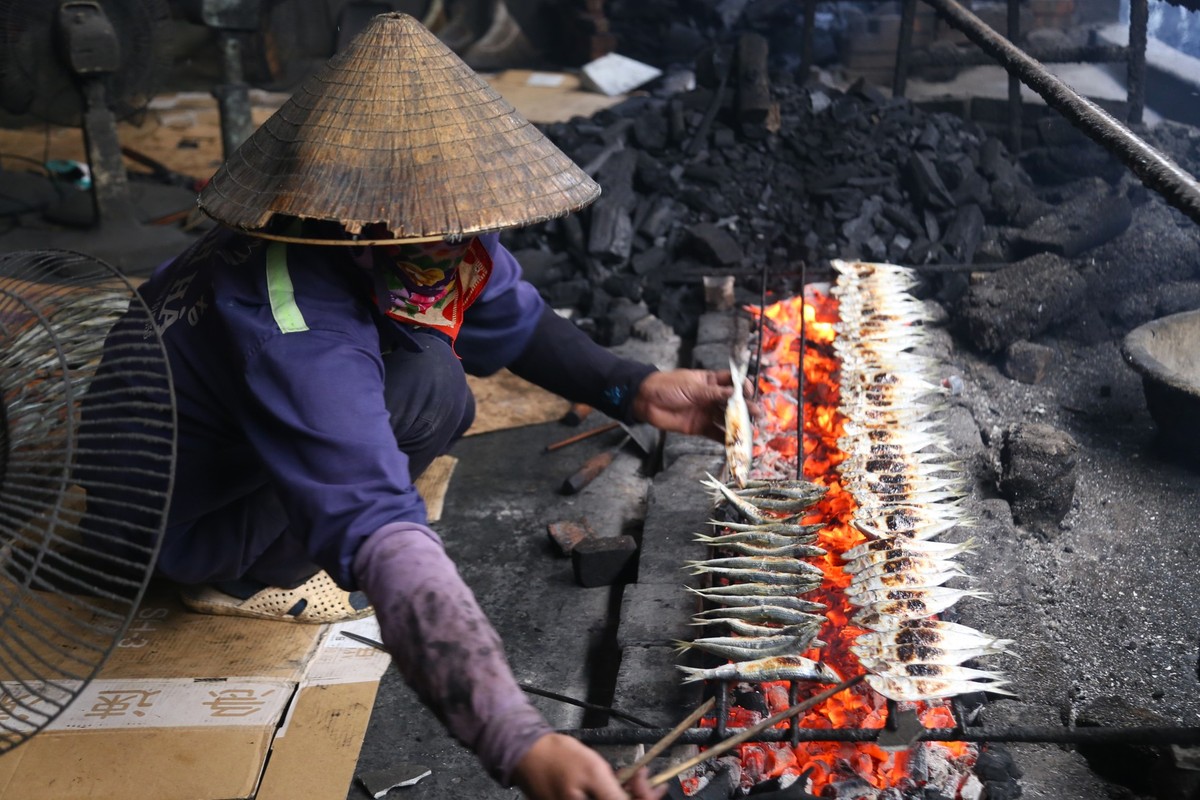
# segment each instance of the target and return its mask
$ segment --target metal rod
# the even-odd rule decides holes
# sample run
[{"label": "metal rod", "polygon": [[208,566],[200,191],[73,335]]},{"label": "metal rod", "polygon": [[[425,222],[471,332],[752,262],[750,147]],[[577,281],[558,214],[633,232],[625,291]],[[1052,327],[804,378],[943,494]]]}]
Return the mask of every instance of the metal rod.
[{"label": "metal rod", "polygon": [[714,733],[718,740],[725,737],[727,731],[729,708],[729,700],[728,695],[729,687],[726,682],[720,682],[717,687],[715,720],[716,724],[714,729]]},{"label": "metal rod", "polygon": [[797,422],[797,480],[804,480],[805,452],[804,445],[805,389],[806,384],[804,368],[806,345],[806,318],[805,309],[807,304],[806,291],[806,273],[807,261],[801,261],[801,309],[800,342],[798,359]]},{"label": "metal rod", "polygon": [[[1009,145],[1011,153],[1015,155],[1020,153],[1022,148],[1022,110],[1021,83],[1016,74],[1010,72],[1008,78]],[[1015,46],[1020,41],[1020,7],[1019,0],[1007,0],[1007,35],[1010,42]]]},{"label": "metal rod", "polygon": [[902,7],[892,91],[894,97],[904,97],[905,93],[913,41],[916,13],[917,0],[904,0]]},{"label": "metal rod", "polygon": [[1200,183],[1172,161],[1153,148],[1093,102],[1080,96],[1014,45],[1003,38],[954,0],[923,0],[930,5],[953,27],[957,28],[1045,99],[1046,103],[1060,112],[1073,124],[1116,156],[1141,179],[1146,186],[1159,193],[1172,205],[1200,224]]},{"label": "metal rod", "polygon": [[[1086,44],[1065,46],[1042,46],[1030,47],[1025,50],[1026,54],[1042,63],[1123,63],[1128,61],[1129,48],[1120,45],[1106,44]],[[958,67],[992,65],[996,59],[974,47],[960,47],[953,49],[943,49],[935,51],[915,50],[909,56],[909,68],[936,66],[951,66]]]},{"label": "metal rod", "polygon": [[814,62],[815,16],[817,0],[806,0],[804,11],[803,34],[803,50],[800,71],[800,78],[802,82],[807,79]]},{"label": "metal rod", "polygon": [[769,270],[768,263],[764,259],[761,275],[761,283],[760,302],[758,320],[758,328],[756,340],[755,367],[754,392],[751,398],[757,402],[761,393],[761,385],[758,376],[762,369],[762,354],[765,331],[765,317],[767,293],[767,286],[769,278]]},{"label": "metal rod", "polygon": [[1148,0],[1131,0],[1127,68],[1127,121],[1131,124],[1142,124],[1145,101],[1145,78],[1148,20]]},{"label": "metal rod", "polygon": [[[792,733],[791,742],[793,747],[799,745],[800,716],[792,716],[789,727]],[[799,698],[800,692],[800,683],[792,680],[789,684],[789,706],[795,706],[800,702]]]},{"label": "metal rod", "polygon": [[[1180,745],[1185,746],[1200,746],[1200,727],[1177,727],[1160,726],[1120,728],[1050,728],[1018,727],[990,730],[980,728],[956,729],[930,729],[915,737],[917,741],[934,742],[1090,744]],[[560,731],[590,745],[647,744],[656,741],[668,732],[664,729],[595,728],[591,729],[569,729]],[[802,728],[798,737],[800,742],[875,742],[881,732],[877,729],[828,729]],[[723,740],[713,728],[693,728],[678,736],[677,743],[709,746]],[[790,728],[762,730],[745,742],[783,742],[796,738]],[[726,734],[736,735],[750,729],[731,729]]]}]

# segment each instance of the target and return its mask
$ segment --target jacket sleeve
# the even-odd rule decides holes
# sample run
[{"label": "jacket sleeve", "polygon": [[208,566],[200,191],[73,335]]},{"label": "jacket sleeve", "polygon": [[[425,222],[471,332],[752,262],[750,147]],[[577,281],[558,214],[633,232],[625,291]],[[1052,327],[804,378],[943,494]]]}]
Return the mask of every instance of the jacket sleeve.
[{"label": "jacket sleeve", "polygon": [[521,377],[573,402],[585,403],[619,420],[634,423],[631,413],[632,401],[644,377],[655,371],[654,366],[619,357],[595,342],[568,320],[561,317],[544,302],[533,286],[521,279],[520,267],[515,258],[499,243],[497,234],[480,237],[493,260],[493,273],[482,296],[468,311],[456,348],[469,373],[487,375],[505,366]]},{"label": "jacket sleeve", "polygon": [[535,741],[553,730],[521,690],[510,670],[499,637],[432,531],[422,525],[397,523],[377,531],[362,545],[353,565],[360,584],[375,607],[384,641],[405,680],[457,740],[472,750],[490,775],[504,786],[511,786],[514,768]]}]

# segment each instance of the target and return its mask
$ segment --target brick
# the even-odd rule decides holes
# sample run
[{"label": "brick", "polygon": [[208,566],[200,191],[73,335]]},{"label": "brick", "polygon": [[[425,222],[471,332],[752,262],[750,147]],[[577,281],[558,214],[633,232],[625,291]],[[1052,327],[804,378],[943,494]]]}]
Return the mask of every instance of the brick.
[{"label": "brick", "polygon": [[593,587],[632,582],[636,576],[638,544],[633,537],[623,534],[609,537],[588,537],[578,542],[570,551],[575,579],[583,587]]},{"label": "brick", "polygon": [[586,519],[581,520],[566,520],[549,523],[547,527],[549,536],[559,553],[567,557],[579,542],[589,537],[593,537],[597,535]]}]

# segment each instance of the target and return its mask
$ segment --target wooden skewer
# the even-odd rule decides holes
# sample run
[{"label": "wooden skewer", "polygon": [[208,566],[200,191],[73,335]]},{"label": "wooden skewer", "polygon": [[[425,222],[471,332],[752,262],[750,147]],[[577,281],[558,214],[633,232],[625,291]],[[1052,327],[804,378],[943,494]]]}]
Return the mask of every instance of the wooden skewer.
[{"label": "wooden skewer", "polygon": [[688,729],[714,707],[716,701],[715,697],[709,699],[694,711],[648,750],[636,761],[617,772],[617,779],[622,784],[628,781],[640,769],[651,761],[668,748],[684,731]]},{"label": "wooden skewer", "polygon": [[614,421],[588,430],[551,444],[545,447],[545,452],[550,452],[561,448],[590,437],[598,435],[617,428],[621,423]]},{"label": "wooden skewer", "polygon": [[731,737],[724,740],[702,752],[693,758],[675,765],[649,779],[651,787],[659,786],[672,778],[705,761],[721,755],[766,729],[807,710],[829,698],[861,682],[865,676],[860,674],[805,701],[779,712],[751,727]]}]

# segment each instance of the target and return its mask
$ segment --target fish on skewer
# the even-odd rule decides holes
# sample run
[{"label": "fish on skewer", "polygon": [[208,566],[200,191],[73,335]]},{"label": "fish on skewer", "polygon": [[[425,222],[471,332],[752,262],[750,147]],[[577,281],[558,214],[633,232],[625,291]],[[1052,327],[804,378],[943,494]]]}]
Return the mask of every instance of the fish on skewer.
[{"label": "fish on skewer", "polygon": [[870,674],[864,679],[872,689],[884,697],[899,702],[939,699],[980,691],[1016,697],[1014,692],[1001,688],[1009,682],[1001,680],[987,683],[970,680],[952,680],[936,678],[908,678]]},{"label": "fish on skewer", "polygon": [[749,661],[771,656],[796,655],[809,649],[809,643],[815,638],[816,630],[799,635],[783,635],[748,637],[733,636],[729,637],[711,637],[698,639],[691,641],[676,641],[677,651],[682,652],[695,649],[735,661]]},{"label": "fish on skewer", "polygon": [[[815,614],[828,609],[824,604],[799,597],[794,595],[707,594],[704,590],[688,588],[690,592],[717,606],[734,607],[750,607],[768,605],[785,608],[808,614]],[[706,614],[704,610],[697,614]]]},{"label": "fish on skewer", "polygon": [[807,501],[809,505],[814,504],[828,492],[828,488],[820,484],[804,481],[776,481],[750,480],[745,486],[732,490],[737,494],[748,499],[753,503],[758,499],[767,498],[782,500],[800,500]]},{"label": "fish on skewer", "polygon": [[749,501],[737,494],[710,474],[706,473],[706,479],[702,481],[703,485],[714,490],[718,498],[723,498],[727,501],[749,522],[758,525],[783,522],[792,522],[801,515],[798,513],[783,517],[772,516]]},{"label": "fish on skewer", "polygon": [[909,644],[892,647],[879,648],[856,644],[850,647],[851,652],[857,656],[864,667],[879,674],[890,674],[891,666],[898,663],[926,663],[959,664],[970,659],[997,654],[1006,654],[1010,651],[995,647],[978,647],[953,649],[917,644]]},{"label": "fish on skewer", "polygon": [[866,606],[878,601],[874,599],[896,590],[907,591],[930,589],[942,586],[951,580],[965,577],[966,573],[960,568],[943,570],[936,572],[900,572],[871,577],[861,581],[853,581],[843,590],[849,602],[859,606]]},{"label": "fish on skewer", "polygon": [[707,567],[702,566],[693,568],[692,575],[709,574],[734,581],[738,581],[750,583],[773,583],[789,587],[798,595],[816,588],[823,582],[824,576],[820,575],[774,572],[765,570],[719,567]]},{"label": "fish on skewer", "polygon": [[[815,625],[774,626],[749,622],[744,620],[729,618],[720,618],[720,624],[726,627],[733,633],[743,636],[768,636],[777,635],[810,636],[808,647],[813,648],[819,648],[825,646],[825,642],[815,638],[821,626]],[[690,624],[709,626],[714,625],[714,620],[700,620]]]},{"label": "fish on skewer", "polygon": [[678,666],[685,674],[684,682],[692,682],[704,680],[738,680],[750,682],[761,682],[791,680],[834,684],[842,681],[841,677],[829,666],[798,655],[769,657],[751,661],[733,663],[707,669]]},{"label": "fish on skewer", "polygon": [[[959,543],[955,543],[916,539],[899,535],[894,537],[873,540],[848,549],[841,556],[850,564],[857,564],[861,570],[863,564],[871,564],[874,557],[882,555],[881,561],[902,555],[918,555],[928,557],[951,557],[958,554],[973,552],[977,546],[977,540],[971,538]],[[847,567],[847,571],[856,571]]]},{"label": "fish on skewer", "polygon": [[857,592],[853,596],[852,602],[866,610],[868,609],[882,611],[892,604],[917,602],[938,610],[927,612],[924,616],[939,613],[965,597],[974,597],[980,599],[991,599],[991,595],[986,592],[968,589],[949,588],[942,586],[870,589]]},{"label": "fish on skewer", "polygon": [[755,583],[740,582],[701,588],[685,587],[688,591],[703,597],[709,598],[727,596],[742,596],[777,597],[790,596],[794,594],[793,588],[785,584]]},{"label": "fish on skewer", "polygon": [[886,631],[894,629],[903,622],[928,617],[946,610],[960,599],[967,596],[986,598],[991,597],[987,593],[970,590],[949,590],[940,587],[942,594],[932,594],[939,589],[915,590],[924,594],[903,598],[894,598],[872,602],[864,605],[850,620],[854,625],[876,631]]},{"label": "fish on skewer", "polygon": [[800,559],[783,556],[763,556],[759,557],[743,556],[734,556],[699,560],[690,560],[686,562],[687,566],[695,571],[719,571],[723,569],[746,570],[756,570],[784,575],[802,575],[823,578],[824,574],[820,568]]},{"label": "fish on skewer", "polygon": [[996,638],[968,626],[937,619],[921,619],[901,623],[892,629],[861,634],[856,638],[854,646],[864,648],[869,652],[877,653],[907,645],[918,645],[936,647],[950,650],[976,648],[993,648],[1004,653],[1011,653],[1010,645],[1016,644],[1014,640]]},{"label": "fish on skewer", "polygon": [[817,538],[815,533],[810,536],[794,536],[766,531],[749,530],[747,531],[736,531],[726,534],[715,535],[703,534],[695,534],[693,541],[714,547],[729,547],[741,545],[746,545],[757,548],[771,549],[787,547],[793,545],[810,545]]},{"label": "fish on skewer", "polygon": [[746,373],[732,358],[730,364],[733,387],[733,391],[727,403],[725,414],[725,442],[727,469],[733,484],[739,487],[745,486],[753,462],[753,428],[744,392]]},{"label": "fish on skewer", "polygon": [[[788,626],[813,624],[819,627],[827,622],[826,618],[799,608],[775,604],[763,604],[760,599],[759,603],[702,610],[693,615],[698,622],[710,622],[715,623],[733,619],[761,623],[773,623]],[[817,611],[822,610],[825,606],[821,606]]]},{"label": "fish on skewer", "polygon": [[799,558],[818,557],[827,555],[828,551],[815,545],[793,542],[774,547],[762,546],[744,542],[723,544],[721,548],[749,557],[782,557]]},{"label": "fish on skewer", "polygon": [[758,524],[751,524],[728,521],[708,520],[709,525],[726,528],[732,531],[742,533],[762,533],[777,534],[792,537],[797,537],[808,542],[815,539],[819,531],[825,527],[825,523],[803,524],[773,520]]},{"label": "fish on skewer", "polygon": [[943,554],[927,555],[913,552],[898,546],[888,550],[870,552],[859,558],[851,560],[844,565],[843,571],[853,576],[851,581],[858,583],[882,575],[910,572],[932,573],[948,569],[962,569],[952,556]]}]

